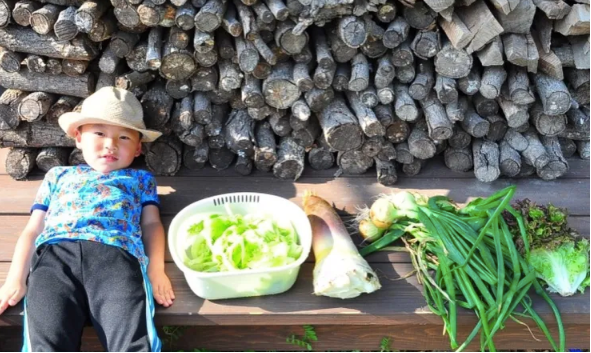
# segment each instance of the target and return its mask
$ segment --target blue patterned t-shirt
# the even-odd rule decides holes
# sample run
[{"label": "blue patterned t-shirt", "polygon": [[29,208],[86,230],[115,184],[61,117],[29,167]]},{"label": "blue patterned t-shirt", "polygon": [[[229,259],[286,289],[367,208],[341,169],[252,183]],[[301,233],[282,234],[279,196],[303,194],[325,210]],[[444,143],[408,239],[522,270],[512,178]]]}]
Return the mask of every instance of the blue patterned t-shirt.
[{"label": "blue patterned t-shirt", "polygon": [[136,257],[145,269],[149,261],[145,255],[140,224],[142,208],[147,205],[159,205],[155,178],[148,171],[131,169],[119,169],[106,174],[96,171],[86,164],[73,167],[55,167],[48,171],[38,192],[31,210],[40,209],[46,211],[44,231],[38,236],[35,243],[36,247],[46,243],[53,243],[66,240],[89,240],[120,247]]}]

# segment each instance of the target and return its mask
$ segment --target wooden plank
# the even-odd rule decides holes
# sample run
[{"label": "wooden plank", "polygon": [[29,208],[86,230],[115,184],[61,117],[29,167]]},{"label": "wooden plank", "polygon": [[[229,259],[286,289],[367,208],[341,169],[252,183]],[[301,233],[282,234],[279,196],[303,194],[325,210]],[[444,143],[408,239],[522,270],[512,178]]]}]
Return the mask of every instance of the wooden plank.
[{"label": "wooden plank", "polygon": [[[412,264],[374,264],[373,267],[380,277],[382,288],[374,293],[345,301],[338,299],[313,296],[312,277],[313,264],[305,263],[300,270],[297,281],[291,289],[284,293],[270,296],[212,301],[204,300],[194,295],[188,286],[181,271],[173,264],[166,264],[166,271],[172,282],[176,298],[173,306],[166,308],[158,306],[156,310],[156,325],[196,325],[200,326],[221,325],[273,326],[289,324],[294,325],[324,325],[337,324],[346,326],[353,325],[442,325],[441,319],[430,312],[422,296],[422,286],[418,284],[415,276],[402,280],[396,280],[412,271]],[[563,324],[588,325],[590,318],[590,303],[589,290],[585,294],[564,298],[551,295],[562,316]],[[22,305],[10,308],[0,317],[0,326],[15,325],[22,325]],[[537,295],[531,293],[534,308],[543,320],[548,323],[554,322],[552,311]],[[458,325],[476,325],[477,319],[474,314],[465,310],[459,310],[458,315]],[[8,263],[0,263],[0,282],[4,281],[8,268]]]},{"label": "wooden plank", "polygon": [[[3,244],[0,248],[0,262],[11,262],[15,246],[20,233],[24,228],[28,220],[28,216],[19,215],[13,216],[6,216],[0,215],[0,244]],[[387,251],[373,253],[367,257],[368,262],[373,263],[407,263],[411,261],[406,253]],[[590,235],[590,218],[586,216],[569,217],[569,224],[583,236],[589,239]],[[167,232],[174,216],[163,216],[162,221]],[[354,229],[350,229],[354,243],[360,245],[362,244],[362,238],[356,234]],[[173,262],[167,243],[167,248],[165,258],[165,262]],[[314,257],[312,252],[306,262],[314,262]],[[343,217],[346,224],[352,217]]]},{"label": "wooden plank", "polygon": [[[250,191],[254,192],[269,193],[289,199],[299,205],[305,190],[314,190],[336,204],[337,208],[353,213],[356,207],[369,203],[379,194],[403,189],[424,194],[428,196],[447,195],[460,204],[467,202],[477,197],[487,196],[503,188],[513,184],[517,186],[516,198],[528,197],[537,202],[560,204],[570,199],[568,206],[573,215],[589,215],[589,179],[567,179],[552,181],[544,181],[540,179],[501,179],[489,184],[482,183],[475,179],[426,179],[401,178],[395,188],[389,188],[363,178],[330,178],[302,177],[295,183],[272,178],[249,177],[233,179],[231,184],[224,178],[186,177],[157,177],[158,192],[162,206],[162,215],[173,215],[189,204],[204,198],[226,193]],[[3,174],[0,178],[0,214],[27,214],[31,206],[41,182],[41,178],[37,176],[26,182],[16,181]]]}]

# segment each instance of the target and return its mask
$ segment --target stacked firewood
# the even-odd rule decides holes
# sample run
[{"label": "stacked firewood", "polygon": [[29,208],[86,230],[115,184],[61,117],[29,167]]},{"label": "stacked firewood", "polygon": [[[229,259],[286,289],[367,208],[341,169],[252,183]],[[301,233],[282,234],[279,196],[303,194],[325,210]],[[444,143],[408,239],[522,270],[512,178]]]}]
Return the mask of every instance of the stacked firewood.
[{"label": "stacked firewood", "polygon": [[44,171],[55,165],[82,163],[83,158],[55,123],[62,113],[79,109],[82,99],[101,87],[113,85],[133,91],[142,102],[147,127],[163,131],[164,137],[144,147],[147,166],[159,175],[175,175],[181,166],[201,170],[208,162],[215,169],[233,168],[243,176],[254,169],[273,172],[279,178],[297,180],[304,168],[329,169],[338,164],[338,174],[363,174],[375,165],[378,181],[386,186],[396,183],[398,170],[410,175],[418,174],[425,162],[439,153],[452,171],[473,171],[478,180],[490,182],[502,175],[512,177],[536,174],[544,180],[556,179],[568,171],[567,158],[577,153],[582,158],[589,159],[589,0],[336,0],[110,0],[42,0],[0,0],[0,85],[8,88],[0,99],[0,147],[13,147],[6,166],[15,178],[24,178],[36,164]]}]

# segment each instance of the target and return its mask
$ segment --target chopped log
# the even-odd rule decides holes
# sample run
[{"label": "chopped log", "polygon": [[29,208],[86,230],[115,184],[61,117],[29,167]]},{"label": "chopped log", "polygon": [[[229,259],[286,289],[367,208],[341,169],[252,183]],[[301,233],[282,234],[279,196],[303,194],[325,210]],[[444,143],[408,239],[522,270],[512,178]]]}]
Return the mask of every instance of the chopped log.
[{"label": "chopped log", "polygon": [[479,91],[485,98],[490,99],[494,99],[498,97],[501,92],[501,88],[503,84],[507,78],[507,73],[502,66],[494,66],[490,67],[485,67],[483,73],[481,81],[481,85]]},{"label": "chopped log", "polygon": [[590,100],[590,79],[589,70],[583,70],[571,69],[569,68],[564,71],[566,80],[572,96],[579,104],[589,104]]},{"label": "chopped log", "polygon": [[63,9],[53,4],[47,4],[42,7],[31,14],[30,23],[31,28],[37,33],[42,35],[50,33],[53,29],[54,25],[58,18],[60,11]]},{"label": "chopped log", "polygon": [[437,74],[434,88],[436,92],[437,97],[442,104],[449,104],[458,100],[458,92],[456,86],[456,81],[451,78],[445,77],[439,74]]},{"label": "chopped log", "polygon": [[252,75],[246,74],[241,90],[241,98],[245,105],[249,108],[262,108],[265,104],[265,100],[261,91],[261,81],[253,77]]},{"label": "chopped log", "polygon": [[529,144],[528,140],[519,132],[512,128],[509,128],[506,133],[502,140],[506,141],[515,151],[522,152],[526,150]]},{"label": "chopped log", "polygon": [[536,7],[531,0],[520,0],[518,1],[513,1],[513,5],[509,12],[505,12],[508,8],[506,6],[504,10],[493,9],[496,18],[504,30],[503,33],[509,33],[526,34],[530,32],[536,11]]},{"label": "chopped log", "polygon": [[254,149],[255,152],[254,157],[254,164],[257,169],[263,171],[270,171],[277,160],[276,146],[275,137],[269,123],[267,122],[261,122],[257,124],[255,131],[255,137],[256,143]]},{"label": "chopped log", "polygon": [[516,104],[523,105],[529,104],[534,102],[535,98],[531,90],[528,76],[525,68],[515,66],[511,66],[509,72],[508,78],[508,82],[509,96],[511,101]]},{"label": "chopped log", "polygon": [[590,145],[589,140],[585,141],[575,141],[575,142],[577,146],[577,151],[581,159],[589,160],[590,158]]},{"label": "chopped log", "polygon": [[402,166],[402,170],[405,175],[410,176],[414,176],[419,174],[423,166],[426,162],[425,160],[415,159],[412,163],[408,164],[403,164]]},{"label": "chopped log", "polygon": [[419,73],[416,75],[414,80],[408,89],[409,95],[414,99],[419,101],[425,99],[428,95],[432,89],[435,83],[434,71],[433,70],[433,65],[431,61],[424,61],[422,60],[418,62],[418,69]]},{"label": "chopped log", "polygon": [[574,4],[568,13],[565,17],[556,21],[554,27],[554,31],[558,32],[565,36],[583,35],[585,34],[589,35],[589,17],[590,15],[589,4]]},{"label": "chopped log", "polygon": [[[214,42],[215,42],[219,51],[219,56],[223,59],[229,60],[233,60],[236,55],[236,51],[234,46],[234,42],[232,38],[229,34],[224,31],[215,31],[215,38]],[[199,32],[202,33],[204,32]]]},{"label": "chopped log", "polygon": [[457,100],[450,103],[445,106],[446,113],[449,120],[453,123],[459,121],[463,121],[466,112],[468,108],[468,102],[466,96],[460,96]]},{"label": "chopped log", "polygon": [[[169,32],[168,37],[168,43],[173,46],[179,49],[187,49],[190,42],[190,37],[188,32],[178,27],[172,27]],[[224,31],[219,33],[225,33]]]},{"label": "chopped log", "polygon": [[515,128],[524,124],[529,120],[529,114],[526,105],[516,105],[513,101],[506,98],[502,94],[497,98],[497,102],[503,113],[507,121],[508,126]]},{"label": "chopped log", "polygon": [[395,77],[396,72],[395,71],[395,67],[392,62],[390,55],[383,55],[378,61],[378,66],[374,78],[374,84],[377,89],[386,88],[391,84]]},{"label": "chopped log", "polygon": [[310,167],[316,170],[324,170],[332,168],[335,162],[335,158],[334,154],[329,147],[322,137],[321,137],[317,143],[316,146],[311,149],[308,154],[308,160]]},{"label": "chopped log", "polygon": [[578,69],[589,69],[591,66],[591,60],[589,54],[590,39],[589,35],[582,35],[580,36],[568,36],[567,38],[571,44],[575,63],[575,67]]},{"label": "chopped log", "polygon": [[456,8],[455,12],[462,21],[471,32],[475,34],[470,43],[466,48],[467,53],[470,54],[481,49],[493,39],[503,32],[503,28],[490,11],[483,0],[478,0],[469,6]]},{"label": "chopped log", "polygon": [[182,79],[184,80],[174,81],[170,80],[166,82],[165,87],[166,91],[172,98],[177,99],[182,99],[188,96],[191,92],[191,83],[189,79]]},{"label": "chopped log", "polygon": [[514,128],[516,132],[524,133],[530,129],[531,127],[528,121],[522,125]]},{"label": "chopped log", "polygon": [[522,154],[522,163],[520,172],[517,177],[523,178],[530,177],[530,176],[535,174],[537,169],[529,164]]},{"label": "chopped log", "polygon": [[457,172],[466,172],[470,170],[474,167],[473,160],[473,153],[471,148],[467,147],[460,148],[456,148],[448,147],[444,153],[444,162],[447,167],[451,170]]},{"label": "chopped log", "polygon": [[0,45],[11,51],[27,53],[65,59],[84,60],[88,61],[97,57],[99,51],[96,44],[83,37],[78,37],[69,42],[62,42],[52,35],[40,35],[29,29],[15,27],[0,28]]},{"label": "chopped log", "polygon": [[568,158],[572,157],[576,152],[577,150],[577,146],[575,142],[576,141],[574,141],[570,139],[560,137],[558,138],[562,154],[563,154],[564,158]]},{"label": "chopped log", "polygon": [[75,77],[84,74],[89,64],[89,61],[75,60],[66,59],[62,61],[62,72],[68,76]]},{"label": "chopped log", "polygon": [[186,49],[179,49],[173,46],[169,43],[167,43],[164,48],[159,70],[161,76],[169,80],[182,80],[187,79],[193,75],[197,68],[197,66],[193,57]]},{"label": "chopped log", "polygon": [[367,38],[367,31],[366,24],[363,19],[355,16],[344,16],[338,20],[338,33],[339,37],[348,47],[353,48],[358,48],[366,42]]},{"label": "chopped log", "polygon": [[142,4],[136,9],[139,16],[141,23],[146,26],[151,27],[159,26],[164,27],[171,27],[175,25],[176,8],[170,4],[164,3],[159,4],[153,0],[144,0]]},{"label": "chopped log", "polygon": [[114,14],[120,24],[128,29],[135,29],[134,33],[139,33],[143,31],[146,27],[142,22],[139,15],[137,6],[133,5],[126,5],[122,7],[115,7]]},{"label": "chopped log", "polygon": [[458,79],[458,87],[463,94],[470,96],[475,94],[479,91],[481,83],[481,79],[480,75],[479,68],[475,66],[473,66],[467,76]]},{"label": "chopped log", "polygon": [[448,139],[448,143],[451,148],[457,149],[461,149],[468,148],[471,144],[472,140],[472,136],[465,131],[461,128],[457,126],[454,126],[454,131],[451,137]]},{"label": "chopped log", "polygon": [[350,91],[346,92],[346,93],[349,104],[354,112],[365,135],[369,137],[378,136],[384,136],[385,132],[384,128],[377,118],[372,110],[361,102],[359,94]]},{"label": "chopped log", "polygon": [[0,130],[13,130],[17,128],[20,122],[18,114],[18,108],[21,102],[27,95],[27,93],[19,90],[13,89],[8,89],[4,91],[0,97]]},{"label": "chopped log", "polygon": [[506,132],[508,128],[507,122],[502,116],[498,115],[489,115],[484,118],[490,123],[490,127],[488,132],[486,135],[486,139],[496,142],[502,139]]},{"label": "chopped log", "polygon": [[478,139],[474,141],[473,146],[474,173],[477,179],[483,182],[488,183],[492,182],[500,177],[499,154],[500,154],[498,145],[494,142]]},{"label": "chopped log", "polygon": [[548,115],[558,115],[566,113],[570,107],[571,103],[571,96],[565,84],[561,81],[541,73],[534,75],[535,83],[537,91],[544,108],[544,113]]},{"label": "chopped log", "polygon": [[269,23],[273,22],[275,18],[273,14],[265,4],[261,1],[255,3],[252,7],[257,16],[257,20],[259,20],[265,23]]},{"label": "chopped log", "polygon": [[548,53],[544,52],[542,47],[538,40],[534,38],[539,54],[538,67],[540,71],[556,79],[560,80],[564,80],[564,76],[561,62],[557,55],[554,52],[550,51]]},{"label": "chopped log", "polygon": [[[195,27],[193,39],[193,47],[196,53],[204,54],[214,50],[215,44],[214,37],[212,33],[204,32]],[[228,49],[222,48],[220,46],[220,51],[224,51]]]},{"label": "chopped log", "polygon": [[195,8],[190,2],[186,2],[186,3],[180,6],[177,10],[175,16],[175,23],[176,27],[171,27],[180,29],[184,31],[189,31],[195,27],[195,21],[194,19],[197,12]]},{"label": "chopped log", "polygon": [[392,57],[391,57],[393,65],[397,67],[403,67],[411,65],[414,63],[414,55],[410,46],[410,42],[408,38],[407,40],[402,43],[397,47],[392,50]]},{"label": "chopped log", "polygon": [[28,91],[40,91],[59,94],[68,95],[85,98],[89,96],[93,91],[95,85],[94,76],[88,73],[75,77],[67,76],[63,74],[59,75],[53,75],[42,73],[36,73],[24,71],[14,73],[0,72],[0,86]]},{"label": "chopped log", "polygon": [[79,165],[82,164],[86,164],[83,154],[81,150],[77,148],[74,148],[71,152],[68,158],[68,165],[73,166]]},{"label": "chopped log", "polygon": [[[482,66],[500,66],[504,64],[503,53],[503,49],[505,49],[505,54],[510,62],[514,63],[510,57],[510,50],[506,41],[502,41],[500,37],[496,37],[494,40],[485,46],[480,50],[476,52]],[[527,57],[527,51],[525,46],[523,49],[525,52],[525,57]],[[525,37],[523,37],[523,38],[525,42]]]},{"label": "chopped log", "polygon": [[414,64],[409,64],[411,65],[399,67],[398,68],[396,72],[396,79],[401,83],[408,83],[412,82],[416,74]]},{"label": "chopped log", "polygon": [[[146,59],[147,52],[148,46],[147,42],[141,42],[135,46],[132,50],[126,57],[126,62],[130,69],[139,72],[144,72],[150,69],[147,64]],[[113,44],[113,49],[117,47]]]},{"label": "chopped log", "polygon": [[361,147],[361,151],[368,157],[374,157],[378,155],[381,150],[384,143],[384,138],[380,136],[375,136],[366,139]]},{"label": "chopped log", "polygon": [[430,138],[426,131],[416,126],[414,126],[408,138],[409,152],[415,157],[421,159],[427,159],[431,158],[435,155],[436,151],[436,146]]},{"label": "chopped log", "polygon": [[32,13],[39,9],[43,5],[37,1],[27,0],[21,0],[16,2],[13,10],[12,11],[12,17],[15,23],[21,26],[26,27],[30,26],[30,20]]},{"label": "chopped log", "polygon": [[57,125],[41,121],[33,123],[21,122],[15,130],[0,130],[0,148],[9,147],[73,147],[75,143],[73,139],[69,138],[61,128]]},{"label": "chopped log", "polygon": [[99,61],[99,67],[102,72],[110,74],[114,73],[117,69],[120,62],[121,58],[116,55],[111,48],[111,44],[103,51]]},{"label": "chopped log", "polygon": [[571,126],[576,130],[585,131],[589,131],[590,127],[590,119],[588,111],[585,114],[582,110],[571,107],[571,108],[567,113],[567,117],[569,125]]},{"label": "chopped log", "polygon": [[486,98],[480,94],[475,94],[472,101],[477,113],[481,116],[485,117],[498,114],[499,109],[499,105],[495,100]]},{"label": "chopped log", "polygon": [[453,132],[453,125],[448,119],[444,108],[440,101],[437,98],[434,92],[431,92],[424,100],[420,101],[427,123],[429,137],[434,140],[444,140],[450,138]]},{"label": "chopped log", "polygon": [[308,64],[300,63],[296,63],[293,70],[293,79],[295,83],[299,90],[303,92],[307,92],[314,88],[314,82],[310,76]]},{"label": "chopped log", "polygon": [[218,63],[220,80],[219,81],[219,87],[224,90],[229,91],[240,88],[243,76],[239,69],[238,65],[235,64],[227,60],[223,60]]},{"label": "chopped log", "polygon": [[4,48],[0,46],[0,68],[5,71],[10,73],[19,72],[23,58],[22,54],[19,53],[15,53]]},{"label": "chopped log", "polygon": [[74,97],[68,96],[62,96],[50,107],[45,116],[45,120],[51,123],[57,123],[60,116],[67,112],[71,112],[74,108],[80,101],[79,99]]},{"label": "chopped log", "polygon": [[248,108],[242,99],[241,94],[237,94],[231,93],[239,90],[232,90],[234,91],[230,92],[230,100],[229,102],[232,109],[237,110],[247,110]]},{"label": "chopped log", "polygon": [[544,147],[549,158],[549,163],[544,166],[544,167],[536,169],[537,175],[544,180],[553,180],[559,178],[567,172],[569,168],[568,164],[565,158],[563,157],[560,145],[557,137],[542,136],[541,141]]},{"label": "chopped log", "polygon": [[502,174],[509,177],[514,177],[518,176],[521,171],[521,156],[519,152],[512,148],[508,142],[503,140],[499,143],[500,151],[500,163],[499,167]]},{"label": "chopped log", "polygon": [[345,64],[339,63],[336,70],[332,85],[333,88],[338,91],[343,91],[348,90],[348,83],[349,85],[351,71],[349,66]]},{"label": "chopped log", "polygon": [[179,170],[182,163],[183,151],[183,144],[173,135],[168,135],[160,138],[154,142],[147,144],[147,152],[145,155],[146,167],[156,175],[171,176],[175,175]]},{"label": "chopped log", "polygon": [[162,27],[152,27],[149,33],[148,42],[146,52],[146,56],[145,60],[148,68],[152,70],[157,70],[160,68],[162,61]]},{"label": "chopped log", "polygon": [[393,117],[393,122],[388,126],[387,126],[385,135],[388,140],[393,143],[399,143],[403,142],[407,140],[411,132],[411,127],[406,121],[402,120],[397,117]]},{"label": "chopped log", "polygon": [[538,135],[536,131],[531,129],[524,133],[524,137],[528,140],[528,146],[522,153],[524,159],[528,164],[533,166],[537,169],[542,169],[550,162],[550,158],[547,153],[544,147],[538,138]]},{"label": "chopped log", "polygon": [[377,19],[381,22],[386,23],[391,23],[396,18],[397,10],[395,4],[392,2],[384,2],[386,3],[380,5],[375,15]]},{"label": "chopped log", "polygon": [[545,113],[542,107],[538,102],[530,109],[531,115],[531,120],[534,125],[539,133],[543,135],[550,136],[556,136],[562,132],[566,129],[567,120],[565,114],[555,115],[549,115]]},{"label": "chopped log", "polygon": [[248,108],[248,112],[251,117],[255,120],[259,121],[263,120],[267,117],[273,115],[276,111],[275,109],[266,105],[260,108]]},{"label": "chopped log", "polygon": [[570,6],[561,0],[556,1],[544,0],[533,0],[533,3],[543,12],[544,12],[549,19],[562,19],[570,12],[571,8]]},{"label": "chopped log", "polygon": [[294,80],[294,74],[293,76],[294,66],[290,63],[282,63],[275,66],[268,78],[263,81],[262,88],[266,103],[271,106],[278,109],[288,109],[300,96],[301,92]]},{"label": "chopped log", "polygon": [[115,85],[116,87],[128,90],[132,90],[135,88],[151,82],[155,79],[155,74],[151,72],[144,72],[142,73],[134,71],[129,73],[119,76],[115,79]]},{"label": "chopped log", "polygon": [[47,59],[46,68],[46,72],[47,72],[53,75],[58,75],[62,73],[63,69],[61,60],[52,58]]},{"label": "chopped log", "polygon": [[438,31],[430,31],[422,30],[417,32],[410,46],[416,56],[424,60],[429,60],[427,59],[434,57],[438,53],[441,48],[441,43]]},{"label": "chopped log", "polygon": [[360,48],[363,53],[369,58],[378,58],[385,54],[389,49],[383,45],[383,38],[385,30],[371,19],[372,18],[366,16],[364,19],[366,23],[367,31],[367,38],[364,44]]},{"label": "chopped log", "polygon": [[275,134],[281,137],[287,136],[291,134],[292,130],[289,119],[284,116],[283,112],[279,111],[280,112],[274,111],[269,118],[269,122]]},{"label": "chopped log", "polygon": [[72,6],[71,6],[60,12],[56,21],[53,27],[54,32],[57,38],[61,41],[65,41],[74,39],[77,35],[79,31],[75,20],[77,8]]},{"label": "chopped log", "polygon": [[391,84],[389,86],[382,88],[381,88],[377,91],[377,95],[379,103],[382,104],[391,104],[395,99],[395,91],[394,86],[395,85]]},{"label": "chopped log", "polygon": [[394,19],[389,25],[384,34],[382,40],[383,43],[386,48],[395,48],[407,40],[410,28],[409,24],[404,17],[399,16]]},{"label": "chopped log", "polygon": [[37,155],[35,161],[37,166],[40,170],[44,172],[48,172],[51,168],[60,166],[64,166],[68,165],[68,158],[70,154],[69,149],[57,147],[47,147],[41,149]]},{"label": "chopped log", "polygon": [[251,174],[252,173],[253,165],[253,160],[247,156],[245,155],[243,151],[238,152],[238,157],[234,166],[234,170],[239,174],[243,176],[246,176]]},{"label": "chopped log", "polygon": [[105,1],[88,0],[84,2],[78,9],[75,14],[75,22],[78,30],[85,33],[89,33],[96,24],[101,17],[105,14],[109,7],[109,3]]},{"label": "chopped log", "polygon": [[[214,105],[212,108],[212,117],[211,122],[205,125],[205,132],[207,136],[211,137],[216,136],[220,136],[222,133],[223,126],[225,122],[226,118],[229,114],[229,106],[225,105]],[[221,145],[225,145],[225,142]]]},{"label": "chopped log", "polygon": [[[311,110],[305,100],[300,98],[298,101],[294,102],[294,103],[291,108],[292,116],[294,118],[300,121],[301,122],[307,122],[311,115]],[[297,130],[293,125],[292,123],[292,127]]]},{"label": "chopped log", "polygon": [[399,118],[395,117],[391,105],[387,105],[379,104],[381,105],[376,106],[374,110],[374,112],[377,118],[382,125],[386,128],[393,124],[398,118],[399,121]]},{"label": "chopped log", "polygon": [[284,21],[288,18],[289,14],[289,10],[285,4],[280,0],[266,0],[265,2],[275,18],[279,21]]},{"label": "chopped log", "polygon": [[115,17],[112,12],[108,12],[108,13],[99,19],[94,25],[88,33],[89,39],[94,42],[101,42],[111,38],[118,30],[118,23]]},{"label": "chopped log", "polygon": [[292,20],[287,20],[279,23],[275,31],[275,42],[277,46],[282,48],[287,53],[290,55],[300,53],[305,46],[308,41],[308,35],[305,31],[303,34],[295,35],[292,31],[295,26]]},{"label": "chopped log", "polygon": [[150,88],[142,97],[140,101],[144,110],[144,121],[147,128],[154,129],[160,129],[164,127],[169,120],[174,101],[166,92],[164,85],[160,83],[156,83],[150,87]]},{"label": "chopped log", "polygon": [[215,149],[213,148],[209,149],[209,154],[208,158],[209,162],[214,169],[219,170],[223,170],[228,168],[233,163],[236,156],[234,153],[225,147]]},{"label": "chopped log", "polygon": [[457,14],[454,12],[449,20],[442,17],[440,17],[439,21],[439,25],[443,30],[455,48],[462,49],[466,47],[474,37],[475,33],[472,33],[470,30]]},{"label": "chopped log", "polygon": [[430,29],[435,25],[435,21],[437,17],[437,13],[430,8],[423,2],[416,2],[413,7],[404,7],[403,11],[403,15],[406,20],[411,27],[417,29]]},{"label": "chopped log", "polygon": [[461,124],[464,130],[472,136],[476,138],[481,138],[485,136],[488,132],[490,128],[490,123],[485,119],[476,113],[472,107],[469,107]]},{"label": "chopped log", "polygon": [[259,53],[267,63],[271,65],[275,65],[277,62],[277,58],[276,54],[272,51],[262,38],[258,35],[256,35],[253,40],[252,43]]},{"label": "chopped log", "polygon": [[209,150],[209,145],[205,142],[200,145],[196,147],[190,146],[184,146],[183,155],[183,165],[187,168],[191,170],[199,170],[204,168],[208,160]]},{"label": "chopped log", "polygon": [[361,150],[351,150],[343,152],[341,150],[337,155],[337,163],[339,167],[339,174],[352,175],[359,175],[365,173],[369,168],[373,166],[374,159],[365,155]]},{"label": "chopped log", "polygon": [[[293,60],[297,63],[311,63],[314,58],[314,56],[310,48],[309,43],[306,43],[306,44],[300,53],[294,54],[292,56]],[[354,52],[355,54],[355,49],[352,49]],[[271,39],[270,42],[274,42]],[[339,60],[334,60],[337,61]]]},{"label": "chopped log", "polygon": [[551,46],[551,39],[553,28],[553,21],[549,19],[541,12],[536,12],[534,19],[533,29],[537,34],[537,39],[540,43],[542,48],[545,53],[549,53]]},{"label": "chopped log", "polygon": [[225,1],[219,0],[208,0],[206,4],[199,11],[195,16],[195,26],[202,31],[207,32],[212,32],[218,28],[221,25],[226,8]]},{"label": "chopped log", "polygon": [[[243,32],[243,22],[249,31],[244,31],[245,35],[249,33],[251,28],[254,21],[252,14],[247,11],[242,7],[240,7],[244,5],[239,4],[240,10],[245,12],[240,14],[241,21],[238,20],[237,15],[237,10],[233,3],[228,3],[227,8],[221,23],[222,28],[233,37],[239,37]],[[246,18],[242,18],[242,16],[246,16]]]},{"label": "chopped log", "polygon": [[473,64],[473,58],[464,49],[457,49],[452,46],[451,42],[447,41],[443,43],[442,48],[437,54],[434,59],[435,71],[441,75],[447,77],[457,79],[468,76]]},{"label": "chopped log", "polygon": [[[215,65],[218,61],[218,55],[216,50],[212,50],[206,53],[200,53],[196,51],[195,50],[194,57],[195,60],[200,66],[205,67],[211,67]],[[261,77],[256,77],[259,78]]]},{"label": "chopped log", "polygon": [[351,76],[350,80],[348,84],[348,89],[351,91],[358,92],[362,91],[368,87],[369,83],[369,64],[366,57],[362,53],[358,53],[353,59],[351,63]]},{"label": "chopped log", "polygon": [[22,99],[18,107],[18,115],[20,119],[26,121],[31,122],[35,122],[40,120],[46,114],[53,103],[55,102],[56,98],[55,96],[44,92],[33,92]]},{"label": "chopped log", "polygon": [[388,161],[383,161],[378,158],[374,158],[376,164],[377,178],[378,182],[385,186],[392,186],[397,183],[398,178],[394,162]]},{"label": "chopped log", "polygon": [[[379,101],[379,99],[378,94],[374,86],[369,86],[369,87],[362,91],[358,93],[360,99],[362,104],[366,106],[366,107],[373,108],[378,105]],[[390,101],[387,103],[390,103],[393,98],[393,93],[392,91],[392,96]]]},{"label": "chopped log", "polygon": [[395,144],[396,154],[396,159],[395,159],[398,163],[405,164],[410,164],[414,162],[414,157],[410,152],[409,147],[407,142],[403,142],[396,145]]},{"label": "chopped log", "polygon": [[338,151],[344,151],[360,148],[364,140],[362,130],[356,117],[350,111],[341,96],[337,96],[333,101],[318,114],[318,119],[329,146]]},{"label": "chopped log", "polygon": [[417,108],[416,104],[409,94],[407,86],[402,84],[397,83],[394,87],[396,92],[395,111],[397,116],[401,119],[408,122],[414,122],[418,119],[419,115],[419,111]]},{"label": "chopped log", "polygon": [[282,138],[278,148],[278,157],[276,162],[273,167],[273,173],[277,178],[287,180],[292,180],[294,181],[298,179],[303,171],[304,167],[304,162],[305,152],[304,148],[300,146],[290,137]]},{"label": "chopped log", "polygon": [[18,180],[22,180],[26,178],[28,174],[32,171],[35,166],[37,153],[38,153],[37,149],[33,148],[11,148],[8,153],[6,157],[5,166],[6,173],[14,179]]},{"label": "chopped log", "polygon": [[245,110],[233,110],[228,120],[224,129],[226,141],[226,146],[233,152],[237,154],[241,151],[250,156],[254,156],[254,121]]},{"label": "chopped log", "polygon": [[291,136],[297,144],[307,149],[313,146],[316,139],[321,134],[321,130],[318,122],[315,117],[307,121],[306,125],[299,129],[292,129]]}]

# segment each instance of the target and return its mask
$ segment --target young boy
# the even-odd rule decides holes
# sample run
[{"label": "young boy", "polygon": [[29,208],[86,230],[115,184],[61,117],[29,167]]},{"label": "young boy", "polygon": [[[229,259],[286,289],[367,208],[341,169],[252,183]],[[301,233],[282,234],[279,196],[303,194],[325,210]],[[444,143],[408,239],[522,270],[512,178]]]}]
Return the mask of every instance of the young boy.
[{"label": "young boy", "polygon": [[69,136],[73,137],[87,164],[73,167],[56,167],[48,171],[33,203],[30,219],[18,241],[6,281],[0,289],[0,314],[9,306],[15,306],[25,295],[24,340],[23,351],[76,351],[80,349],[81,335],[85,323],[92,322],[103,345],[108,351],[158,351],[162,348],[153,323],[154,305],[152,297],[160,304],[168,308],[174,299],[170,281],[164,271],[165,236],[159,213],[155,178],[149,172],[127,168],[141,152],[141,142],[151,142],[159,137],[161,133],[145,129],[141,104],[130,92],[112,87],[104,87],[85,100],[80,113],[66,113],[60,117],[59,124]]}]

